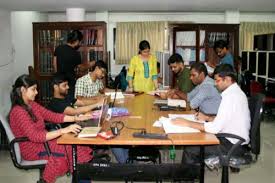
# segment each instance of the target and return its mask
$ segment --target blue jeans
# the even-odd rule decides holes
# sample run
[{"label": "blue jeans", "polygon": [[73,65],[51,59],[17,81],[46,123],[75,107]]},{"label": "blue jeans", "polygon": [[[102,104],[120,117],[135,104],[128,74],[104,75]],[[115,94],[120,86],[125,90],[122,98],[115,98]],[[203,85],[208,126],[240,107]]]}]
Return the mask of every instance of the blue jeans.
[{"label": "blue jeans", "polygon": [[79,180],[79,183],[91,183],[91,180]]},{"label": "blue jeans", "polygon": [[111,148],[112,152],[116,159],[118,163],[126,163],[126,162],[128,158],[128,153],[129,149],[124,147],[114,147],[116,148]]}]

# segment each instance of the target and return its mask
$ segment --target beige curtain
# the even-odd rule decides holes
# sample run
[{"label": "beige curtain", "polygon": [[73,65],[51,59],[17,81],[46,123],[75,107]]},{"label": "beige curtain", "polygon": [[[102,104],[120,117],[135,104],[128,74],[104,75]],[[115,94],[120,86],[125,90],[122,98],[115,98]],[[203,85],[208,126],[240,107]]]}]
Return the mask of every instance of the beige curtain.
[{"label": "beige curtain", "polygon": [[240,49],[243,50],[253,50],[254,37],[255,35],[264,34],[274,34],[275,32],[275,22],[241,22],[240,27]]},{"label": "beige curtain", "polygon": [[138,54],[138,46],[140,41],[145,40],[149,41],[151,49],[151,53],[155,54],[155,51],[163,51],[164,49],[165,31],[165,22],[159,21],[161,22],[123,22],[117,23],[116,34],[116,46],[115,44],[116,52],[116,63],[119,64],[128,64],[132,56]]}]

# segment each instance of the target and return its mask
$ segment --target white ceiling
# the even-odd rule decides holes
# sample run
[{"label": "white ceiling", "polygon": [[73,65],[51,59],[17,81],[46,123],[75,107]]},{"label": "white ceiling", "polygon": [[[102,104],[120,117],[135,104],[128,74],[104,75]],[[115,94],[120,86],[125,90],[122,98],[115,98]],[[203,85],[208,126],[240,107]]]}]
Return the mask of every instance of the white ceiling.
[{"label": "white ceiling", "polygon": [[155,11],[167,11],[171,12],[175,11],[179,12],[184,11],[192,12],[190,11],[210,11],[215,12],[229,10],[236,10],[249,12],[253,11],[262,12],[275,12],[275,0],[0,0],[0,9],[19,11],[23,10],[26,11],[32,11],[55,12],[64,11],[68,8],[84,8],[88,11],[109,11],[114,12],[121,11],[125,12],[132,11],[138,12],[139,11],[148,11],[146,12]]}]

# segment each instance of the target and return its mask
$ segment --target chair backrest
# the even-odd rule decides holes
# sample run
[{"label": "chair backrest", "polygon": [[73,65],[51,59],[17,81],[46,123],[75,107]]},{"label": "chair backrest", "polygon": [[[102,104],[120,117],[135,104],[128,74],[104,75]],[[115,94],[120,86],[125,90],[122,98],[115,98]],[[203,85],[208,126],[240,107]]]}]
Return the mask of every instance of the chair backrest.
[{"label": "chair backrest", "polygon": [[257,94],[258,93],[264,93],[264,89],[262,85],[262,84],[257,81],[253,81],[255,80],[251,81],[250,82],[250,95],[252,96]]},{"label": "chair backrest", "polygon": [[260,124],[262,119],[261,116],[263,109],[263,103],[264,95],[259,93],[249,98],[249,105],[251,121],[250,138],[251,152],[257,156],[260,152]]},{"label": "chair backrest", "polygon": [[[6,134],[8,138],[9,144],[14,138],[15,140],[15,137],[12,131],[11,130],[10,126],[8,122],[7,117],[3,117],[5,116],[1,113],[0,114],[0,119],[1,123],[3,126],[5,130]],[[21,155],[19,145],[20,144],[16,143],[14,148],[15,150],[15,154],[17,163],[21,164],[20,163],[22,159],[21,160]]]},{"label": "chair backrest", "polygon": [[253,76],[251,71],[247,70],[245,71],[244,71],[243,75],[243,79],[241,85],[241,87],[244,92],[247,96],[250,96],[250,83],[252,79],[253,81]]}]

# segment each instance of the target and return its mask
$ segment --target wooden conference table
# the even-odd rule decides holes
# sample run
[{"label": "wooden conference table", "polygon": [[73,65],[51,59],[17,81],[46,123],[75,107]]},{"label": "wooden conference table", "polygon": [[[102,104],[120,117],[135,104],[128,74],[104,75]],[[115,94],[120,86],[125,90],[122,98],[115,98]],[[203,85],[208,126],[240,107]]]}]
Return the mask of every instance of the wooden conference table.
[{"label": "wooden conference table", "polygon": [[[99,137],[95,138],[78,138],[73,134],[65,134],[60,137],[57,141],[58,144],[68,144],[72,145],[73,149],[73,182],[77,182],[77,166],[76,145],[150,145],[154,146],[167,145],[196,145],[200,146],[201,153],[201,157],[204,158],[204,145],[212,145],[219,144],[219,140],[217,139],[215,135],[207,133],[200,133],[178,134],[168,134],[169,140],[149,139],[135,138],[131,135],[138,130],[129,129],[124,127],[121,131],[120,135],[110,140],[105,140]],[[169,113],[178,114],[188,113],[192,113],[192,111],[160,111],[158,107],[153,105],[155,98],[156,97],[146,94],[135,96],[127,96],[121,100],[116,100],[115,107],[125,107],[130,111],[130,116],[112,118],[109,122],[105,122],[103,129],[109,128],[112,121],[122,121],[127,127],[134,128],[145,128],[147,133],[164,133],[163,128],[153,127],[153,123],[161,116],[167,117]],[[204,161],[201,161],[200,176],[200,183],[204,182]]]}]

